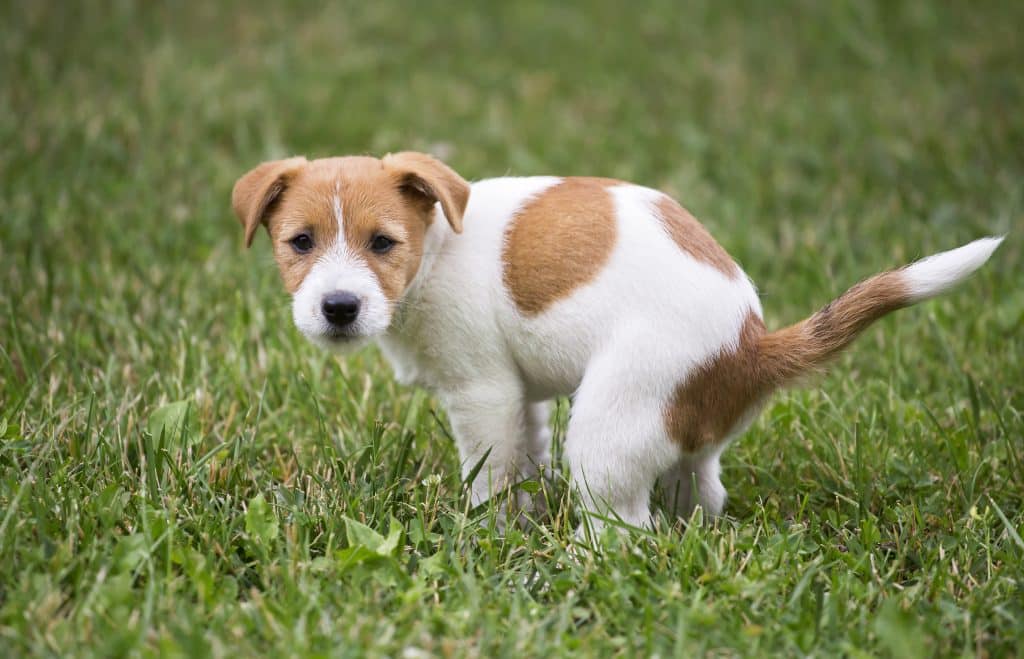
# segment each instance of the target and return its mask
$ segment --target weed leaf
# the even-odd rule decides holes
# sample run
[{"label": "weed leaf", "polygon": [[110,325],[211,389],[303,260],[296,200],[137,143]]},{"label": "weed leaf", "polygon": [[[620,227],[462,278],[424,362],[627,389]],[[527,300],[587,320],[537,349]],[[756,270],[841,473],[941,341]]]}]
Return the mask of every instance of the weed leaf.
[{"label": "weed leaf", "polygon": [[150,415],[147,425],[147,432],[154,439],[159,439],[163,432],[165,446],[188,446],[198,443],[200,436],[197,421],[194,414],[190,414],[191,403],[187,401],[175,401],[159,408]]},{"label": "weed leaf", "polygon": [[269,544],[277,537],[278,531],[277,517],[275,511],[266,501],[262,492],[249,500],[245,517],[245,526],[246,532],[252,539],[264,544]]}]

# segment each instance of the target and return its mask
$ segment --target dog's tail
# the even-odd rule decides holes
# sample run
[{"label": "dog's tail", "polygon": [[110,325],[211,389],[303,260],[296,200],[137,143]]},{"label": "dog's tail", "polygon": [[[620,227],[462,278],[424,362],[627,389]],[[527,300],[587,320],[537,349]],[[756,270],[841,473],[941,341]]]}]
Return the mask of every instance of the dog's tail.
[{"label": "dog's tail", "polygon": [[951,288],[983,265],[1002,241],[1004,237],[990,237],[977,240],[961,247],[925,258],[903,268],[879,274],[857,284],[810,317],[789,327],[761,336],[758,341],[759,364],[763,383],[772,386],[783,386],[820,368],[849,344],[874,321],[893,311],[933,297]]}]

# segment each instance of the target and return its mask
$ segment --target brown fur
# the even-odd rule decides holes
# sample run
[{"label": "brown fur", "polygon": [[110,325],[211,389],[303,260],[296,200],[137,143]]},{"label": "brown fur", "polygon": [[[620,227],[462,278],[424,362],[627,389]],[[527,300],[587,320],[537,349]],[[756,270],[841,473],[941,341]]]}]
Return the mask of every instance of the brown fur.
[{"label": "brown fur", "polygon": [[401,183],[403,192],[410,195],[430,212],[435,202],[439,203],[454,232],[462,233],[462,218],[469,200],[470,188],[466,181],[442,162],[428,155],[416,152],[407,151],[386,155],[381,162],[385,169],[390,171]]},{"label": "brown fur", "polygon": [[764,372],[761,377],[778,387],[819,368],[845,348],[869,325],[883,316],[910,304],[909,295],[900,270],[879,274],[857,284],[806,320],[762,337],[759,348],[761,353]]},{"label": "brown fur", "polygon": [[260,224],[266,225],[268,211],[286,187],[291,177],[305,165],[307,159],[300,157],[263,163],[241,177],[235,184],[232,194],[232,204],[234,212],[243,226],[246,246],[250,246],[256,231]]},{"label": "brown fur", "polygon": [[755,313],[749,312],[741,329],[737,345],[733,350],[722,352],[677,386],[665,412],[665,424],[668,434],[688,452],[695,452],[706,446],[713,445],[722,440],[750,408],[769,393],[770,386],[756,377],[760,367],[759,342],[765,332],[764,324]]},{"label": "brown fur", "polygon": [[546,190],[528,203],[513,217],[506,232],[503,253],[503,281],[519,311],[528,316],[539,314],[556,302],[568,296],[576,289],[592,280],[602,269],[610,256],[616,240],[616,225],[613,201],[606,188],[618,182],[599,178],[571,177]]},{"label": "brown fur", "polygon": [[907,305],[909,297],[899,270],[877,275],[856,285],[808,319],[774,333],[766,333],[762,320],[752,312],[748,313],[735,348],[719,353],[678,386],[666,407],[664,420],[668,434],[688,452],[695,452],[726,439],[746,413],[750,412],[774,390],[820,368],[854,340],[868,325],[888,313]]},{"label": "brown fur", "polygon": [[[338,229],[335,207],[335,197],[341,202],[345,244],[364,260],[377,278],[385,295],[393,301],[398,299],[415,276],[421,262],[423,235],[433,219],[435,201],[439,202],[454,230],[459,231],[469,194],[469,185],[445,165],[424,154],[405,152],[379,159],[367,157],[330,158],[310,161],[300,158],[264,163],[240,179],[233,194],[234,207],[247,232],[247,244],[251,243],[252,235],[261,223],[267,226],[284,285],[290,294],[295,292],[318,257],[336,241]],[[396,240],[394,247],[385,254],[374,253],[369,246],[378,232]],[[306,254],[296,253],[289,241],[302,232],[313,237],[314,248]]]},{"label": "brown fur", "polygon": [[719,245],[705,228],[686,210],[670,197],[664,195],[656,204],[657,212],[665,229],[680,248],[696,259],[714,267],[729,278],[736,278],[739,274],[739,269],[727,252]]},{"label": "brown fur", "polygon": [[[293,178],[292,184],[286,194],[282,195],[268,220],[267,224],[274,254],[286,290],[291,294],[296,291],[316,261],[336,239],[338,228],[331,207],[331,187],[311,181],[310,171],[303,170]],[[308,233],[315,243],[311,252],[304,254],[297,253],[288,242],[300,233]]]}]

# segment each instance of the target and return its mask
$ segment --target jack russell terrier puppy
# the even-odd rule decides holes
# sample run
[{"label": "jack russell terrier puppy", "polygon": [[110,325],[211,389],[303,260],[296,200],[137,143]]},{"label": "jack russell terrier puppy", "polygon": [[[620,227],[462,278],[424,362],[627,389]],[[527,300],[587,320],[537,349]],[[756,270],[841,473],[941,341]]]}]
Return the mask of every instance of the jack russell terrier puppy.
[{"label": "jack russell terrier puppy", "polygon": [[298,157],[263,163],[236,181],[231,201],[250,245],[260,224],[267,227],[298,330],[314,342],[329,348],[350,346],[375,337],[401,382],[426,386],[445,404],[456,437],[464,475],[483,464],[470,488],[474,505],[550,463],[547,402],[555,396],[573,396],[565,452],[573,481],[589,511],[615,516],[632,525],[651,525],[650,498],[656,481],[661,479],[667,511],[686,518],[698,503],[711,516],[721,513],[727,494],[720,481],[719,457],[730,441],[746,429],[774,390],[820,368],[880,316],[940,294],[985,263],[1003,238],[985,238],[861,282],[805,320],[778,331],[767,332],[756,290],[746,275],[697,220],[671,198],[656,190],[611,179],[549,176],[493,178],[469,184],[448,166],[424,153],[402,152],[380,158],[346,157],[309,160]]}]

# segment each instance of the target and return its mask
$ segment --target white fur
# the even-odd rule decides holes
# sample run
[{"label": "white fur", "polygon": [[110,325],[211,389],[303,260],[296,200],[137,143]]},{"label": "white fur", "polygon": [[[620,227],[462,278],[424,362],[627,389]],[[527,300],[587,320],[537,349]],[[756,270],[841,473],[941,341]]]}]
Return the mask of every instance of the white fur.
[{"label": "white fur", "polygon": [[917,302],[933,297],[951,288],[982,266],[1004,239],[1004,237],[989,237],[977,240],[955,249],[929,256],[910,265],[902,270],[904,280],[908,286],[912,301]]},{"label": "white fur", "polygon": [[335,193],[332,198],[332,207],[338,227],[338,233],[340,237],[343,230],[343,208],[341,200],[340,183],[336,183],[335,189]]},{"label": "white fur", "polygon": [[[297,327],[307,338],[321,346],[332,348],[353,346],[363,337],[384,332],[392,321],[392,306],[384,294],[376,277],[365,261],[347,247],[343,232],[339,229],[336,241],[317,260],[293,296],[292,307],[293,319]],[[323,316],[322,305],[325,296],[336,291],[350,292],[360,298],[360,310],[357,318],[342,336],[332,335],[332,328]],[[340,204],[335,204],[335,212],[341,224]]]},{"label": "white fur", "polygon": [[[549,460],[548,400],[557,395],[574,396],[565,450],[572,476],[589,511],[617,516],[632,525],[650,523],[649,496],[659,477],[670,510],[687,518],[698,503],[711,515],[720,514],[726,495],[720,481],[719,457],[729,440],[748,427],[762,403],[754,403],[725,440],[696,454],[686,454],[665,430],[664,413],[677,385],[717,353],[736,347],[747,314],[762,315],[754,286],[740,270],[732,278],[681,250],[667,233],[654,208],[662,193],[627,183],[610,188],[617,226],[614,250],[596,277],[536,316],[523,316],[510,297],[503,281],[502,252],[509,222],[523,205],[562,180],[554,177],[495,178],[473,184],[461,235],[454,234],[438,206],[425,236],[421,266],[394,314],[370,268],[343,243],[341,203],[333,202],[339,224],[338,241],[314,266],[294,297],[294,321],[306,336],[330,344],[319,306],[324,295],[338,289],[358,294],[363,304],[352,333],[376,337],[400,380],[431,388],[448,410],[465,474],[487,457],[472,487],[472,501],[479,503],[517,479],[534,476]],[[916,301],[943,291],[981,265],[1002,239],[986,239],[915,263],[902,271]]]},{"label": "white fur", "polygon": [[[575,396],[565,450],[572,474],[590,510],[613,514],[632,524],[645,525],[650,522],[649,495],[657,478],[673,469],[685,456],[664,429],[664,409],[676,386],[687,373],[725,347],[734,346],[748,311],[761,312],[756,292],[745,275],[731,278],[684,253],[667,235],[653,208],[661,193],[628,183],[613,187],[618,236],[611,257],[596,278],[536,317],[523,317],[510,298],[502,280],[502,250],[509,221],[526,202],[561,180],[549,177],[491,179],[474,184],[461,235],[453,235],[445,222],[435,221],[428,232],[431,255],[407,293],[393,327],[379,342],[402,379],[432,388],[448,409],[466,473],[488,454],[486,465],[473,485],[473,500],[478,503],[512,480],[531,475],[549,460],[545,428],[536,422],[547,400],[558,395]],[[714,514],[720,512],[725,496],[718,479],[718,453],[702,456],[707,484],[698,499]]]}]

